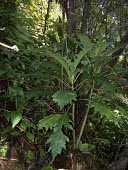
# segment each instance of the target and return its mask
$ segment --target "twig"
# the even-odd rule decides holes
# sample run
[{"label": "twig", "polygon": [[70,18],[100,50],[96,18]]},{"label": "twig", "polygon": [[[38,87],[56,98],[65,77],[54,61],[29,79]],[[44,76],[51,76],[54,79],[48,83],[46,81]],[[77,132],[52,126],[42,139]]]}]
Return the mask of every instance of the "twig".
[{"label": "twig", "polygon": [[5,28],[0,28],[1,31],[5,30]]},{"label": "twig", "polygon": [[11,49],[17,52],[19,51],[18,47],[16,45],[10,46],[5,44],[1,42],[0,41],[0,45],[7,48]]},{"label": "twig", "polygon": [[92,86],[89,97],[88,101],[89,99],[88,105],[84,118],[82,126],[80,132],[80,134],[79,134],[77,142],[76,147],[78,147],[83,133],[87,120],[88,115],[90,107],[91,101],[92,96],[94,88],[94,82],[91,83],[93,83]]}]

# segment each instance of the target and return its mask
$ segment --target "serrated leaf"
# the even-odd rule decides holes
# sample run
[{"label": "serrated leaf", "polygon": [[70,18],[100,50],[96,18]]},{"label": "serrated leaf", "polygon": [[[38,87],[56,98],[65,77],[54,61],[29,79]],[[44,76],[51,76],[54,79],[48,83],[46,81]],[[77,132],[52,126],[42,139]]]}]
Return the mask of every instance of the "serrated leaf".
[{"label": "serrated leaf", "polygon": [[62,65],[65,69],[66,70],[68,70],[69,69],[67,63],[66,62],[61,55],[57,55],[57,54],[52,52],[45,49],[45,51],[43,51],[43,54],[47,56],[52,58]]},{"label": "serrated leaf", "polygon": [[66,142],[69,142],[69,138],[63,134],[63,131],[62,133],[61,129],[56,130],[58,131],[54,131],[54,132],[50,137],[47,142],[48,143],[50,143],[50,145],[49,151],[53,152],[52,153],[52,155],[53,161],[57,155],[60,154],[61,154],[62,149],[66,149]]},{"label": "serrated leaf", "polygon": [[58,103],[58,106],[59,104],[61,111],[62,109],[62,108],[68,104],[71,104],[73,100],[76,101],[76,99],[77,95],[75,91],[68,91],[64,90],[66,91],[57,91],[53,96],[53,101],[57,103]]},{"label": "serrated leaf", "polygon": [[60,116],[54,125],[54,131],[48,140],[47,143],[50,143],[49,151],[53,152],[52,153],[53,159],[59,154],[60,154],[63,149],[66,149],[66,142],[70,142],[69,141],[68,137],[63,134],[62,129],[63,126],[68,128],[72,130],[73,129],[70,123],[71,121],[68,115],[69,114],[62,114],[64,115],[60,115]]},{"label": "serrated leaf", "polygon": [[87,36],[83,34],[78,34],[78,38],[80,39],[80,44],[84,47],[91,49],[93,44],[91,43],[91,39]]},{"label": "serrated leaf", "polygon": [[94,47],[93,53],[94,51],[94,56],[100,56],[104,50],[108,47],[109,43],[107,42],[100,42],[102,43],[97,43]]},{"label": "serrated leaf", "polygon": [[101,102],[97,101],[93,101],[91,105],[93,108],[94,106],[95,111],[98,112],[103,116],[103,115],[107,117],[106,118],[110,121],[111,121],[116,124],[118,124],[119,120],[119,118],[115,115],[114,111],[110,110],[110,108],[108,106]]},{"label": "serrated leaf", "polygon": [[76,69],[79,64],[81,60],[86,54],[90,49],[86,48],[83,48],[77,55],[76,53],[74,60],[71,64],[71,66],[75,67],[74,68],[74,71]]},{"label": "serrated leaf", "polygon": [[12,112],[11,113],[11,118],[12,128],[13,128],[19,123],[22,118],[22,113],[20,112],[14,111]]},{"label": "serrated leaf", "polygon": [[47,96],[49,92],[45,90],[46,91],[41,90],[37,90],[36,89],[32,90],[28,90],[25,94],[25,98],[26,96],[27,100],[30,100],[32,98],[39,98],[41,95],[45,97],[46,96]]},{"label": "serrated leaf", "polygon": [[58,119],[63,115],[59,114],[52,114],[49,116],[45,117],[45,118],[40,120],[38,125],[38,129],[42,129],[43,127],[47,130],[46,131],[49,129],[52,129],[55,124],[56,124]]},{"label": "serrated leaf", "polygon": [[116,92],[115,91],[115,86],[111,83],[109,79],[101,77],[93,77],[93,81],[94,80],[100,85],[101,84],[105,90],[107,90],[111,92],[112,93]]},{"label": "serrated leaf", "polygon": [[54,131],[56,129],[62,129],[62,126],[69,128],[71,130],[73,130],[73,128],[70,123],[71,123],[71,121],[68,115],[69,114],[64,113],[66,114],[61,115],[61,116],[56,123],[54,127]]}]

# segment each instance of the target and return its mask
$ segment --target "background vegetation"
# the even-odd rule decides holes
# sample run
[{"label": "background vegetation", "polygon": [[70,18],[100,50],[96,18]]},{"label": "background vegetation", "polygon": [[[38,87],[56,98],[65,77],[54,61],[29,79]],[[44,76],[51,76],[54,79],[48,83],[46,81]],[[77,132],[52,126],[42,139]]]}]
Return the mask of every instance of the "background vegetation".
[{"label": "background vegetation", "polygon": [[[127,1],[123,0],[114,1],[110,0],[46,0],[30,0],[26,1],[22,0],[2,0],[0,3],[0,64],[1,62],[0,72],[0,163],[1,169],[12,169],[18,169],[17,164],[12,167],[9,162],[13,160],[18,160],[23,163],[20,169],[30,169],[49,170],[61,168],[74,169],[79,170],[92,168],[105,169],[113,169],[120,170],[126,168],[128,164],[127,158],[128,140],[128,101],[127,97],[128,93],[127,89],[128,85],[128,47],[127,49],[128,34],[127,15],[128,5]],[[19,50],[14,49],[15,44]]]}]

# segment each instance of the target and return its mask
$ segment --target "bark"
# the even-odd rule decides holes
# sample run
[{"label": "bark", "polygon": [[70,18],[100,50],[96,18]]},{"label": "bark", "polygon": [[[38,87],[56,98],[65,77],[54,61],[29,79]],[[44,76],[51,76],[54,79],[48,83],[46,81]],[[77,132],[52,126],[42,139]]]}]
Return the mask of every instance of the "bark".
[{"label": "bark", "polygon": [[69,3],[67,4],[68,10],[68,17],[67,15],[68,23],[68,32],[71,36],[74,32],[74,14],[75,16],[74,11],[74,0],[70,0],[66,1]]},{"label": "bark", "polygon": [[91,6],[90,1],[91,0],[85,0],[84,2],[83,15],[82,19],[81,32],[85,34],[89,34],[88,33],[89,30],[87,29],[89,29],[88,26],[89,19],[91,14],[90,13]]},{"label": "bark", "polygon": [[47,28],[47,24],[49,16],[50,10],[50,5],[52,1],[50,0],[48,2],[47,12],[45,16],[45,21],[43,33],[45,35],[46,30]]},{"label": "bark", "polygon": [[74,22],[75,16],[74,18],[75,14],[75,7],[74,0],[64,0],[63,4],[62,5],[63,9],[64,8],[68,22],[68,31],[69,35],[72,35],[73,34],[75,30],[75,28],[74,24],[75,26]]}]

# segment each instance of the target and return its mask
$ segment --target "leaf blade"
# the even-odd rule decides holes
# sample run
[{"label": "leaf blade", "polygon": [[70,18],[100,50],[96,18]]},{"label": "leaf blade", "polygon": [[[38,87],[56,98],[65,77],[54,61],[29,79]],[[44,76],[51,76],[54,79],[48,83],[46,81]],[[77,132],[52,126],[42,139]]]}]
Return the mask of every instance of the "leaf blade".
[{"label": "leaf blade", "polygon": [[76,101],[76,99],[77,95],[75,91],[69,91],[63,90],[65,91],[57,91],[53,96],[53,101],[59,105],[61,110],[62,110],[62,108],[68,104],[71,104],[73,100]]},{"label": "leaf blade", "polygon": [[13,128],[19,123],[22,118],[22,113],[20,112],[14,111],[12,112],[11,113],[11,118],[12,128]]}]

